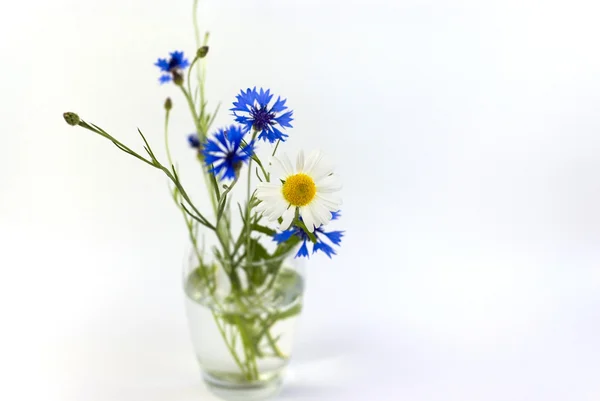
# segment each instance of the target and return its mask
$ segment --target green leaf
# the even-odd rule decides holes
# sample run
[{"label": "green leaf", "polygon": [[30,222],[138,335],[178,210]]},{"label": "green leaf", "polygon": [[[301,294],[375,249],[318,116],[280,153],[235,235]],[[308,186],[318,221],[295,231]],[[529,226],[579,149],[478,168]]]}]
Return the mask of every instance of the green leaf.
[{"label": "green leaf", "polygon": [[251,239],[250,240],[250,247],[252,250],[252,257],[251,262],[259,262],[263,260],[267,260],[271,258],[270,254],[268,252],[257,239],[253,238]]},{"label": "green leaf", "polygon": [[302,311],[302,305],[303,304],[299,303],[298,304],[291,308],[283,312],[276,314],[275,317],[276,321],[284,320],[285,319],[296,316],[297,315]]},{"label": "green leaf", "polygon": [[265,234],[269,236],[272,236],[276,234],[276,231],[272,229],[261,225],[255,224],[252,226],[252,230]]}]

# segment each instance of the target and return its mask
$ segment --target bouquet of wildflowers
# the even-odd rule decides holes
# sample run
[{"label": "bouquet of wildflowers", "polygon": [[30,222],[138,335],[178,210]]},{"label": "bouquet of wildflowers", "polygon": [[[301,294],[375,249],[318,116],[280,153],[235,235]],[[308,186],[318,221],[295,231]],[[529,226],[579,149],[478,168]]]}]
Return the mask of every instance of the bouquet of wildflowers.
[{"label": "bouquet of wildflowers", "polygon": [[[298,277],[286,269],[286,257],[309,257],[310,253],[320,252],[330,257],[336,253],[334,247],[340,245],[344,232],[325,229],[326,225],[340,216],[341,199],[339,195],[341,184],[330,163],[321,152],[298,153],[293,163],[282,151],[284,143],[291,133],[293,116],[286,100],[267,89],[248,88],[239,92],[231,104],[231,124],[217,129],[211,128],[219,109],[209,110],[205,94],[206,62],[209,57],[208,33],[198,43],[198,49],[190,61],[182,51],[174,51],[154,64],[160,70],[159,83],[173,86],[190,112],[196,132],[186,137],[199,162],[206,187],[207,202],[195,202],[188,194],[169,150],[169,116],[174,104],[169,97],[165,102],[164,138],[167,160],[160,162],[143,132],[139,131],[144,152],[135,151],[98,126],[82,119],[75,113],[64,113],[66,123],[84,128],[109,140],[121,151],[162,172],[169,179],[171,196],[181,213],[191,241],[193,265],[186,277],[186,292],[191,299],[205,306],[226,349],[233,368],[207,367],[208,372],[222,381],[235,376],[237,381],[250,383],[263,381],[270,368],[264,361],[286,361],[288,356],[282,349],[276,330],[277,325],[299,314],[301,306],[297,295],[294,300],[282,301],[300,282]],[[199,361],[208,364],[210,358],[197,349],[207,345],[196,345]],[[234,192],[245,194],[241,201],[235,201]],[[206,236],[212,236],[214,245],[206,246]],[[224,372],[229,376],[217,376]]]}]

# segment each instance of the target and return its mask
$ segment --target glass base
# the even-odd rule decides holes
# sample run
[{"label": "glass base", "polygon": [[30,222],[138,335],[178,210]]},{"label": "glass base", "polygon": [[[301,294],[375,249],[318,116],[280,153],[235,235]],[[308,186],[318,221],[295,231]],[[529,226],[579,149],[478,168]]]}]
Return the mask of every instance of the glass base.
[{"label": "glass base", "polygon": [[228,401],[252,401],[265,400],[274,397],[280,392],[282,384],[282,378],[280,374],[274,374],[267,378],[254,382],[249,382],[241,380],[237,375],[215,374],[204,372],[203,376],[209,390],[218,397]]}]

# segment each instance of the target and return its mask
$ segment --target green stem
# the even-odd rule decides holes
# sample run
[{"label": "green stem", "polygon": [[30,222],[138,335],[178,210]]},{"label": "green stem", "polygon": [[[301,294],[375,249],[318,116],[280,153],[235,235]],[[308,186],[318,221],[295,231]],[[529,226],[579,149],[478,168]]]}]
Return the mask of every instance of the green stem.
[{"label": "green stem", "polygon": [[173,182],[183,198],[192,209],[195,214],[195,218],[204,225],[211,229],[216,231],[216,228],[211,224],[208,221],[196,207],[191,200],[179,180],[173,165],[173,173],[159,162],[154,155],[146,139],[141,132],[138,130],[144,141],[146,150],[151,158],[151,161],[141,156],[100,128],[94,125],[81,120],[79,123],[80,126],[98,134],[112,141],[119,149],[160,170]]},{"label": "green stem", "polygon": [[[173,200],[182,214],[187,227],[190,239],[194,249],[194,252],[200,265],[202,273],[202,276],[209,291],[214,292],[215,288],[215,284],[211,285],[211,281],[208,276],[203,260],[202,256],[198,248],[198,246],[194,220],[188,217],[188,215],[183,207],[181,207],[179,199],[179,190],[176,189],[171,190]],[[169,142],[169,133],[168,129],[169,123],[170,110],[168,108],[165,113],[164,136],[165,146],[167,158],[170,165],[174,165],[172,159]]]},{"label": "green stem", "polygon": [[194,30],[195,34],[196,44],[199,49],[200,46],[200,32],[197,17],[197,12],[199,0],[194,0],[193,5],[193,20]]},{"label": "green stem", "polygon": [[[187,79],[186,83],[187,85],[187,91],[191,96],[192,91],[191,90],[191,73],[196,63],[198,62],[199,58],[197,55],[193,60],[191,64],[188,69]],[[192,98],[192,100],[192,105],[194,102]]]},{"label": "green stem", "polygon": [[221,220],[227,201],[227,196],[231,191],[234,187],[238,181],[239,177],[237,174],[234,180],[221,195],[217,210],[217,226],[218,226]]},{"label": "green stem", "polygon": [[246,358],[246,364],[248,371],[247,379],[251,381],[258,379],[259,375],[258,369],[256,361],[256,357],[253,344],[246,329],[245,323],[242,320],[238,314],[235,317],[236,322],[242,341]]},{"label": "green stem", "polygon": [[194,121],[195,127],[199,136],[199,140],[202,144],[206,138],[206,132],[203,131],[200,121],[200,118],[197,113],[195,107],[193,100],[190,93],[180,84],[180,88],[187,102]]},{"label": "green stem", "polygon": [[[251,240],[250,232],[251,232],[250,216],[251,206],[251,195],[252,161],[254,159],[250,159],[248,163],[247,188],[247,194],[246,219],[245,225],[246,231],[246,256],[248,260],[252,260],[252,252],[250,248]],[[259,131],[254,130],[251,142],[252,143],[255,139]]]},{"label": "green stem", "polygon": [[243,373],[247,376],[249,372],[246,372],[244,365],[239,358],[235,350],[231,345],[228,340],[225,332],[219,321],[218,315],[213,310],[213,316],[218,329],[225,344],[237,365]]},{"label": "green stem", "polygon": [[269,329],[267,329],[266,334],[266,335],[268,342],[272,349],[279,358],[283,359],[287,359],[287,356],[280,350],[272,336],[272,335]]},{"label": "green stem", "polygon": [[173,165],[170,149],[168,137],[168,127],[169,121],[170,111],[168,108],[165,112],[164,134],[164,139],[167,158],[169,165]]},{"label": "green stem", "polygon": [[260,168],[266,181],[269,182],[270,177],[269,173],[267,173],[262,163],[259,158],[255,155],[250,158],[255,161]]},{"label": "green stem", "polygon": [[[277,151],[279,145],[281,141],[281,139],[278,139],[273,151],[271,157],[274,157]],[[265,176],[266,181],[269,182],[270,182],[270,173],[267,173]],[[264,172],[264,168],[263,170],[263,174],[265,174]],[[262,169],[262,166],[261,167]]]},{"label": "green stem", "polygon": [[278,148],[279,145],[281,141],[281,139],[278,139],[278,140],[275,146],[271,156],[274,157]]}]

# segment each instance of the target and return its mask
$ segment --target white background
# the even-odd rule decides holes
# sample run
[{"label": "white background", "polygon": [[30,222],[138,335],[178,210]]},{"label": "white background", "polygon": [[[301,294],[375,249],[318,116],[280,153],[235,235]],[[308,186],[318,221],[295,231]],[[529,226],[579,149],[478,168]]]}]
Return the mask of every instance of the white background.
[{"label": "white background", "polygon": [[[600,96],[599,7],[595,1],[411,1],[205,0],[201,25],[212,32],[207,95],[227,107],[240,88],[261,85],[287,98],[296,118],[286,151],[321,147],[336,163],[345,183],[343,217],[340,223],[347,234],[336,258],[316,257],[310,260],[307,299],[290,376],[280,400],[531,401],[596,401],[600,399]],[[155,60],[178,48],[194,53],[190,1],[144,0],[119,1],[35,0],[3,3],[0,7],[0,245],[0,400],[147,401],[213,400],[203,387],[186,330],[180,276],[186,246],[185,229],[167,193],[164,178],[91,133],[65,125],[61,112],[72,110],[141,150],[135,128],[140,126],[157,149],[161,149],[162,104],[166,95],[174,98],[172,145],[189,185],[201,196],[200,177],[185,138],[193,127],[175,86],[158,86]],[[217,125],[229,122],[223,111]]]}]

